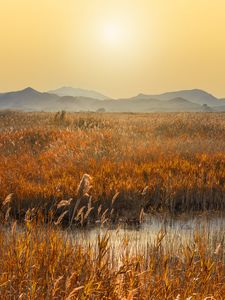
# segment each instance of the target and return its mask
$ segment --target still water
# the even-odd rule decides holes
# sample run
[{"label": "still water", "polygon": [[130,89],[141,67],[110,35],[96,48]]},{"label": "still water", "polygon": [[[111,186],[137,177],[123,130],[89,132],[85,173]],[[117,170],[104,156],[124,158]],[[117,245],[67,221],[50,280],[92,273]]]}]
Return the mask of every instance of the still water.
[{"label": "still water", "polygon": [[145,252],[146,249],[157,242],[157,238],[161,235],[165,235],[162,241],[162,245],[168,250],[166,251],[173,253],[179,251],[183,246],[188,245],[190,246],[194,244],[196,236],[199,236],[207,241],[207,245],[214,249],[218,243],[221,243],[225,237],[225,216],[221,214],[215,213],[213,214],[207,214],[188,216],[186,215],[175,218],[160,216],[148,216],[143,224],[139,226],[129,226],[121,225],[111,228],[103,227],[95,227],[82,230],[73,230],[68,234],[68,238],[74,242],[80,244],[89,245],[95,247],[97,244],[98,236],[103,236],[106,234],[110,237],[109,241],[111,246],[116,251],[122,247],[129,247],[129,252],[135,255],[141,252]]}]

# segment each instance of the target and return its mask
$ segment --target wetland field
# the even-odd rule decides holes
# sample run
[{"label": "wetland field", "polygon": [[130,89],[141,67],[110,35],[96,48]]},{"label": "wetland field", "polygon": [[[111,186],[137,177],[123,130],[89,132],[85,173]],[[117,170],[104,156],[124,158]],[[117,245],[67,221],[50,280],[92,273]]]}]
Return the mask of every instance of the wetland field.
[{"label": "wetland field", "polygon": [[60,112],[56,113],[27,113],[12,111],[0,111],[0,271],[0,299],[145,299],[204,300],[225,299],[225,113],[153,113],[149,114],[71,113]]}]

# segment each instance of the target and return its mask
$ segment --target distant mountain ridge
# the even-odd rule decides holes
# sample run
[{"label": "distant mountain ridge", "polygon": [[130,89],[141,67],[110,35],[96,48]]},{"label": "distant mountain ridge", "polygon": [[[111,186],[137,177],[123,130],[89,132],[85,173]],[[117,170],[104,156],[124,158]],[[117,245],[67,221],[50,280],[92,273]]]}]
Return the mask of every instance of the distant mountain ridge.
[{"label": "distant mountain ridge", "polygon": [[92,98],[100,100],[104,100],[109,99],[108,97],[98,92],[94,91],[77,88],[69,87],[61,87],[61,88],[54,90],[48,91],[48,93],[53,94],[55,94],[61,97],[65,96],[80,97],[85,97]]},{"label": "distant mountain ridge", "polygon": [[220,105],[220,100],[211,94],[199,89],[194,89],[192,90],[184,90],[172,92],[169,92],[157,95],[148,95],[140,94],[135,97],[142,98],[152,98],[164,101],[170,100],[174,98],[182,98],[192,102],[195,103],[203,105],[203,104],[212,105]]},{"label": "distant mountain ridge", "polygon": [[[185,90],[166,93],[158,95],[150,95],[140,94],[134,97],[123,99],[110,99],[103,95],[97,92],[82,90],[83,89],[63,88],[57,90],[59,94],[46,92],[40,92],[30,87],[19,91],[4,93],[0,93],[0,110],[5,109],[29,111],[57,111],[61,110],[78,112],[79,111],[95,111],[118,112],[179,112],[218,111],[225,111],[225,99],[219,99],[204,91],[196,89],[194,90]],[[78,95],[76,96],[70,96],[71,93]],[[95,94],[98,98],[94,98]]]},{"label": "distant mountain ridge", "polygon": [[56,99],[60,99],[60,97],[46,93],[42,93],[29,87],[20,91],[4,93],[0,94],[0,109],[10,109],[31,110],[43,110],[47,109],[53,105],[54,107]]}]

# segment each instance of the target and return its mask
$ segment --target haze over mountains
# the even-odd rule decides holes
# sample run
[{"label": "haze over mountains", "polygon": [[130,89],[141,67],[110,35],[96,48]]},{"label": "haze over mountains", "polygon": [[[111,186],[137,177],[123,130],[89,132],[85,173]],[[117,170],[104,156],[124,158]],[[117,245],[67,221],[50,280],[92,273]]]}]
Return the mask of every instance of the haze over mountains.
[{"label": "haze over mountains", "polygon": [[150,96],[141,94],[136,97],[141,97],[152,98],[165,101],[168,100],[170,100],[176,98],[182,98],[191,102],[203,105],[204,104],[210,105],[212,106],[216,105],[220,105],[220,102],[216,101],[220,99],[218,99],[212,95],[202,90],[198,89],[195,89],[191,90],[184,90],[173,92],[164,93],[159,95],[152,95]]},{"label": "haze over mountains", "polygon": [[100,100],[104,100],[109,99],[109,98],[102,94],[95,91],[92,91],[78,88],[68,87],[63,87],[58,89],[50,91],[47,93],[54,94],[55,94],[61,97],[65,96],[80,97],[94,98]]},{"label": "haze over mountains", "polygon": [[225,99],[219,99],[212,95],[202,90],[197,89],[191,90],[183,90],[174,92],[170,92],[158,95],[150,95],[140,94],[134,97],[123,99],[111,99],[97,92],[80,89],[65,87],[49,92],[40,92],[29,87],[20,91],[4,93],[0,93],[0,110],[7,109],[29,111],[59,111],[61,110],[77,112],[82,111],[130,112],[170,112],[217,111],[225,111]]}]

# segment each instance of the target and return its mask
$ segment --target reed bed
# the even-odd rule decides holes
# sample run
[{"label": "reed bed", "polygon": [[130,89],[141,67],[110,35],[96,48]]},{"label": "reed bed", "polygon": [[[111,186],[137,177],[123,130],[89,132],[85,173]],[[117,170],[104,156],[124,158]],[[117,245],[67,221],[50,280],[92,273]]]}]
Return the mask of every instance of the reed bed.
[{"label": "reed bed", "polygon": [[[181,236],[181,228],[171,236],[169,232],[170,224],[165,216],[178,216],[185,221],[184,215],[199,213],[211,217],[214,211],[225,212],[225,141],[224,136],[225,122],[224,113],[115,114],[71,113],[28,113],[4,111],[0,114],[0,295],[0,299],[38,299],[116,299],[129,300],[134,299],[167,300],[223,300],[225,293],[225,267],[224,222],[219,231],[214,231],[208,220],[205,226],[192,230],[190,239]],[[136,240],[132,234],[123,234],[118,224],[135,223],[140,230],[147,213],[160,215],[162,227],[150,240]],[[74,231],[75,226],[87,226],[86,232],[90,232],[92,224],[99,227],[97,233],[89,239],[85,232]],[[147,237],[153,232],[146,231]]]},{"label": "reed bed", "polygon": [[[99,208],[101,217],[103,213],[114,221],[123,220],[127,222],[139,220],[141,212],[166,211],[172,214],[177,213],[197,211],[224,210],[225,206],[225,133],[225,118],[223,113],[191,113],[135,114],[56,113],[27,113],[6,111],[0,113],[0,199],[2,204],[8,195],[12,195],[10,215],[23,220],[26,212],[30,208],[41,208],[47,216],[53,209],[55,218],[59,218],[59,212],[55,210],[61,201],[71,201],[70,213],[79,200],[79,209],[85,206],[87,210],[90,203],[92,208],[89,218],[95,221],[99,221]],[[77,193],[77,188],[84,175],[88,174],[92,179],[88,193],[80,201],[80,197]],[[67,217],[68,222],[72,219]]]},{"label": "reed bed", "polygon": [[15,222],[6,228],[0,228],[0,266],[1,270],[0,279],[0,299],[125,299],[164,299],[183,299],[190,300],[210,299],[223,300],[225,293],[225,256],[223,238],[221,234],[212,240],[202,230],[194,233],[192,243],[176,245],[176,240],[170,241],[169,247],[164,242],[166,231],[161,230],[151,244],[136,245],[136,255],[132,252],[130,246],[132,242],[125,237],[117,247],[113,247],[114,243],[113,238],[108,230],[100,232],[93,244],[80,239],[71,238],[71,232],[63,231],[52,226],[34,222],[28,218],[24,227],[19,227]]}]

